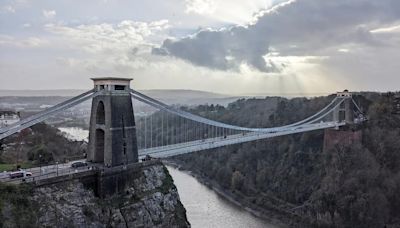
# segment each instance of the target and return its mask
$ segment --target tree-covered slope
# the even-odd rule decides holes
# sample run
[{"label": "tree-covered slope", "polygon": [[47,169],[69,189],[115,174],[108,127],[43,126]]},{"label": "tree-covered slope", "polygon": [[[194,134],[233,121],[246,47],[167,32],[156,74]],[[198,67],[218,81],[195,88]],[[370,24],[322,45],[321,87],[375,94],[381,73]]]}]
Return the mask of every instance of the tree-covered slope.
[{"label": "tree-covered slope", "polygon": [[[242,201],[259,208],[279,211],[288,217],[291,223],[300,226],[339,227],[397,227],[400,223],[400,167],[400,117],[392,114],[391,97],[385,94],[366,93],[355,97],[368,114],[370,120],[355,130],[362,130],[362,143],[346,146],[339,144],[328,150],[323,150],[324,131],[317,131],[269,139],[184,155],[172,159],[187,169],[218,183],[221,187],[237,196]],[[333,97],[321,97],[313,99],[291,99],[275,98],[276,106],[267,115],[263,115],[265,104],[270,98],[262,99],[240,100],[221,110],[212,116],[200,111],[208,108],[202,107],[190,111],[225,122],[245,126],[276,126],[300,120],[316,112],[328,103]]]}]

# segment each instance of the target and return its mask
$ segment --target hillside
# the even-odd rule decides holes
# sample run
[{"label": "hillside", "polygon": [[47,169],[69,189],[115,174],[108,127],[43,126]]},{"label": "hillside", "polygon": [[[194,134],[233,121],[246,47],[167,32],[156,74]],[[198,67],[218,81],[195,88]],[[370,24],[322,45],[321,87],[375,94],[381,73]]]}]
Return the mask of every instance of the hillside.
[{"label": "hillside", "polygon": [[[366,93],[355,97],[367,111],[370,120],[359,129],[363,134],[362,143],[349,146],[338,145],[328,150],[323,150],[324,131],[318,131],[281,137],[174,157],[172,161],[193,172],[206,181],[221,188],[226,192],[233,195],[243,204],[263,212],[272,211],[287,223],[295,227],[400,227],[400,198],[398,194],[400,187],[400,116],[391,114],[391,98],[383,94]],[[244,126],[276,126],[302,119],[318,110],[331,100],[328,96],[312,99],[279,99],[275,110],[271,113],[260,114],[267,99],[245,100],[239,101],[245,109],[236,110],[227,108],[219,111],[220,115],[213,115],[214,119]],[[200,107],[191,111],[207,117],[207,113],[200,113]]]}]

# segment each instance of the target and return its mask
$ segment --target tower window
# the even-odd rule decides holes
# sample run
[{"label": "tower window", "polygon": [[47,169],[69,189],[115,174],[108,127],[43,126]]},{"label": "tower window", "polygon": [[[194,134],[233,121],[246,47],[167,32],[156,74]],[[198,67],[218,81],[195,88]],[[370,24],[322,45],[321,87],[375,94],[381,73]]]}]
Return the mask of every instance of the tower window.
[{"label": "tower window", "polygon": [[125,90],[125,86],[121,85],[115,85],[115,90]]}]

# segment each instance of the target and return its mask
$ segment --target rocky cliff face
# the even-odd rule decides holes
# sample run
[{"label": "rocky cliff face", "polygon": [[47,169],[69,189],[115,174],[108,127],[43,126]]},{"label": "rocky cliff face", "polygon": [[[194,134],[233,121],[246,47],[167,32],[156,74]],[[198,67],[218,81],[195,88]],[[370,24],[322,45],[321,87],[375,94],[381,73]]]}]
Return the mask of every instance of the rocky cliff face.
[{"label": "rocky cliff face", "polygon": [[[149,227],[191,227],[186,218],[186,212],[180,201],[178,193],[173,181],[166,168],[160,164],[155,165],[143,168],[143,175],[133,181],[123,194],[116,195],[105,199],[101,199],[95,196],[92,190],[85,188],[82,183],[77,180],[36,188],[30,190],[25,192],[28,197],[15,196],[18,200],[10,200],[14,197],[4,197],[7,194],[12,194],[11,192],[3,194],[3,200],[0,205],[2,209],[0,219],[3,227],[18,227],[26,225],[30,227]],[[16,205],[21,199],[25,205],[25,209],[30,208],[24,212],[18,213],[18,209],[21,205]]]}]

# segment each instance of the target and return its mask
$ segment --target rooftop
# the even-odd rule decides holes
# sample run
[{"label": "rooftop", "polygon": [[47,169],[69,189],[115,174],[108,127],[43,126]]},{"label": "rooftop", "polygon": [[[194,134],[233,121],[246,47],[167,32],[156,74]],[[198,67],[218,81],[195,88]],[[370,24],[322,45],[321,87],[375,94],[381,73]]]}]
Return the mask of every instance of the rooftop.
[{"label": "rooftop", "polygon": [[0,115],[17,115],[18,113],[14,111],[8,110],[0,110]]},{"label": "rooftop", "polygon": [[129,81],[133,80],[133,78],[129,78],[115,77],[100,77],[96,78],[92,78],[90,79],[94,81],[105,80],[114,80],[125,81]]}]

